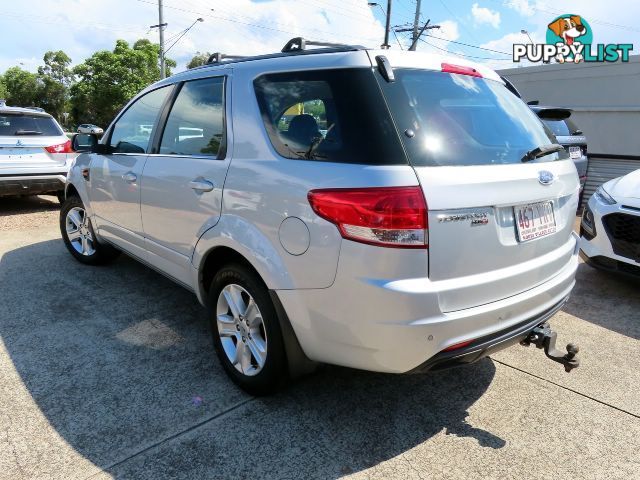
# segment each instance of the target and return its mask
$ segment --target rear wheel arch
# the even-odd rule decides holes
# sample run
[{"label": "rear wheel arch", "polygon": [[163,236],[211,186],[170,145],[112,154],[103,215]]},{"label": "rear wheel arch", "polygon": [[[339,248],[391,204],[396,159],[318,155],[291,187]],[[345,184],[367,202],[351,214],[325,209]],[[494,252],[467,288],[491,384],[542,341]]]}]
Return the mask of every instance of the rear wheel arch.
[{"label": "rear wheel arch", "polygon": [[309,359],[302,349],[292,326],[289,318],[275,291],[268,286],[263,277],[247,258],[236,250],[226,246],[218,246],[209,250],[203,258],[198,277],[199,288],[203,299],[208,299],[211,286],[216,273],[226,265],[237,264],[244,266],[250,270],[267,288],[278,318],[283,338],[290,378],[297,378],[314,371],[317,364]]}]

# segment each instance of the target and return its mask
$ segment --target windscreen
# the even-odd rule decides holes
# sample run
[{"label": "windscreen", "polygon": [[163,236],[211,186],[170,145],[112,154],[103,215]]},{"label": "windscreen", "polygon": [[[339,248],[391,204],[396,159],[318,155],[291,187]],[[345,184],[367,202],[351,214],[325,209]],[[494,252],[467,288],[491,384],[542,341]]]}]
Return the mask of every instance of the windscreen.
[{"label": "windscreen", "polygon": [[0,113],[0,136],[57,136],[64,134],[51,117],[39,115],[4,113]]},{"label": "windscreen", "polygon": [[[395,69],[396,82],[380,82],[413,166],[452,166],[520,163],[528,152],[540,146],[557,143],[556,139],[524,102],[511,93],[502,83],[473,76],[415,69]],[[536,161],[550,161],[567,158],[565,151],[543,156]]]}]

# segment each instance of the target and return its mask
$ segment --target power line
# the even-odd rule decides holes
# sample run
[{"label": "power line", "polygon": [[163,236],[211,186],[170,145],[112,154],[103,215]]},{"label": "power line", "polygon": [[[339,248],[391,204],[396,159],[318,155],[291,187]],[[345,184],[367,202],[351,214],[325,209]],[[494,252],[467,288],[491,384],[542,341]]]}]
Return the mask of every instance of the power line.
[{"label": "power line", "polygon": [[466,43],[439,37],[433,35],[429,35],[430,38],[436,39],[468,47],[482,50],[500,54],[511,56],[512,54],[510,53],[483,47]]},{"label": "power line", "polygon": [[432,47],[447,53],[461,57],[476,59],[484,60],[501,61],[512,61],[511,59],[507,59],[491,57],[483,57],[465,54],[451,51],[433,44],[422,38],[418,39],[423,42]]},{"label": "power line", "polygon": [[[216,19],[228,22],[250,26],[257,28],[294,35],[299,36],[302,32],[294,32],[264,25],[256,23],[242,21],[237,19],[229,18],[190,9],[183,8],[165,4],[165,8],[169,8],[175,10],[190,13],[194,13],[199,15]],[[156,4],[153,0],[135,0],[139,2],[156,6]],[[331,32],[317,29],[310,29],[312,30],[334,36],[336,32]],[[363,37],[347,34],[341,34],[348,37],[361,39]],[[320,39],[320,40],[329,41],[329,40]]]}]

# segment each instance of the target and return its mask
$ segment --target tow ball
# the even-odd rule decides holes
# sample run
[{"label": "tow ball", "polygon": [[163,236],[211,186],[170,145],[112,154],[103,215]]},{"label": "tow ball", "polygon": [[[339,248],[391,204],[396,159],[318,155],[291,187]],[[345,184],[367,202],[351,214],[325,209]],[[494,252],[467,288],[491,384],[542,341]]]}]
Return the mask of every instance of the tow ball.
[{"label": "tow ball", "polygon": [[548,323],[545,322],[533,329],[525,340],[521,341],[521,345],[528,346],[533,343],[539,349],[543,348],[546,356],[550,359],[564,365],[566,372],[570,372],[573,368],[577,368],[580,362],[576,355],[579,351],[579,347],[572,343],[567,344],[566,349],[566,354],[561,351],[556,349],[555,345],[557,336],[556,332],[552,330]]}]

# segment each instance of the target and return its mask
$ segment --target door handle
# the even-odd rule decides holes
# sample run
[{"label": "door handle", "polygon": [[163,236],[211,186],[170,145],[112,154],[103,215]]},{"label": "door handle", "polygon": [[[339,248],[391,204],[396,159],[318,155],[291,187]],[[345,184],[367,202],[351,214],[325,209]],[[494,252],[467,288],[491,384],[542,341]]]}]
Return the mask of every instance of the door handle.
[{"label": "door handle", "polygon": [[128,172],[122,175],[122,179],[129,183],[133,183],[137,180],[137,176],[132,172]]},{"label": "door handle", "polygon": [[214,184],[208,180],[200,179],[196,179],[189,182],[189,187],[198,192],[211,192],[214,188]]}]

